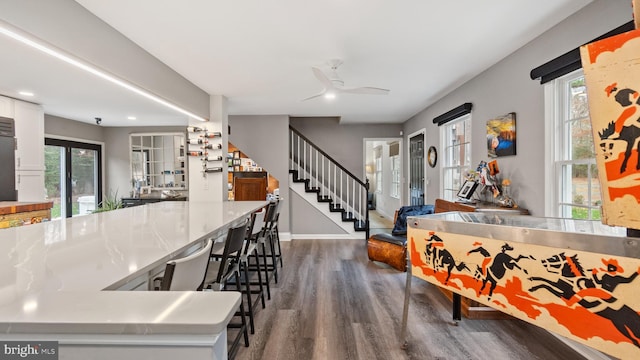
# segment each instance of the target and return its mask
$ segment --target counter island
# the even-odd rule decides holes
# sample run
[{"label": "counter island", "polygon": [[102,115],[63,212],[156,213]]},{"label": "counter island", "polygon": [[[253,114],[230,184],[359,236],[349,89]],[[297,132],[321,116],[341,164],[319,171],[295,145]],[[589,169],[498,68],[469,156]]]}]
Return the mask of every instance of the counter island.
[{"label": "counter island", "polygon": [[195,359],[226,359],[226,326],[240,302],[240,294],[235,292],[149,292],[148,281],[161,272],[167,261],[193,251],[207,239],[213,237],[223,242],[227,228],[243,223],[250,214],[266,205],[265,201],[247,202],[162,202],[27,226],[0,230],[0,338],[4,341],[23,340],[58,341],[60,359],[139,359],[143,358],[166,359],[184,358]]}]

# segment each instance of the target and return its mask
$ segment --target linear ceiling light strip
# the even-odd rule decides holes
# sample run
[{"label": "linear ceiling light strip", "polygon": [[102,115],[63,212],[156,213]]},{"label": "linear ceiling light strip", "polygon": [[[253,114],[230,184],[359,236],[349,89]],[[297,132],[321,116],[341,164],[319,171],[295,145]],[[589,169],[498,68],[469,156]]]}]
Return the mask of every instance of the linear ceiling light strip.
[{"label": "linear ceiling light strip", "polygon": [[98,69],[79,60],[70,55],[65,54],[60,50],[56,50],[31,37],[9,28],[5,23],[0,22],[0,33],[31,47],[74,66],[99,77],[144,97],[195,119],[202,121],[208,121],[208,120],[169,102],[138,87],[132,84]]}]

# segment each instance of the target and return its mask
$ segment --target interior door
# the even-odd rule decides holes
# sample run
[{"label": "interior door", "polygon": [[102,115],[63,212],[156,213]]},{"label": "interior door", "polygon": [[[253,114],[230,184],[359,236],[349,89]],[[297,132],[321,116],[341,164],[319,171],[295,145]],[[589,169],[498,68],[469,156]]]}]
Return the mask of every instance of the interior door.
[{"label": "interior door", "polygon": [[410,205],[424,205],[425,199],[424,176],[424,133],[421,133],[410,138],[409,143],[409,169]]}]

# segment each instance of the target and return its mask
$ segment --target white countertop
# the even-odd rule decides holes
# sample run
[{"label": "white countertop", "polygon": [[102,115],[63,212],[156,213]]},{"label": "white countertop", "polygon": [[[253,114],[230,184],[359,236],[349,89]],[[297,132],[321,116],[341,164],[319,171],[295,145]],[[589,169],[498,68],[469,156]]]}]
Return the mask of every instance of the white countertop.
[{"label": "white countertop", "polygon": [[[176,301],[180,293],[158,292],[100,292],[115,289],[159,266],[212,234],[236,224],[253,211],[266,205],[266,201],[238,202],[190,202],[162,202],[34,225],[0,230],[0,331],[5,332],[10,328],[17,329],[15,322],[34,325],[50,322],[71,324],[80,322],[91,314],[90,322],[101,323],[130,321],[145,324],[152,324],[159,314]],[[189,301],[221,294],[215,293],[206,295],[190,295]],[[113,310],[92,313],[92,302],[100,308]],[[126,302],[132,311],[128,312],[127,307],[109,304],[117,300],[116,304]],[[234,303],[233,299],[225,298]]]},{"label": "white countertop", "polygon": [[147,335],[170,334],[196,335],[203,334],[216,334],[223,331],[239,304],[241,295],[237,292],[198,292],[106,291],[101,292],[56,292],[42,295],[31,300],[38,306],[32,306],[28,309],[5,307],[0,308],[0,333],[24,334],[36,331],[40,334],[141,334]]}]

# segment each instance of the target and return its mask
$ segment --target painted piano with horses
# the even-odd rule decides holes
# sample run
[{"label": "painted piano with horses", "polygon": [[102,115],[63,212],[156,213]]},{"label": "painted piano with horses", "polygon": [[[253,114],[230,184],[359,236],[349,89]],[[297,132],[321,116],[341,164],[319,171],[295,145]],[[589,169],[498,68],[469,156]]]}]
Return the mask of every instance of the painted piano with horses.
[{"label": "painted piano with horses", "polygon": [[408,247],[411,276],[417,277],[566,337],[582,343],[616,357],[640,359],[640,238],[626,237],[626,229],[607,226],[595,221],[543,218],[528,216],[452,212],[440,214],[408,218]]}]

